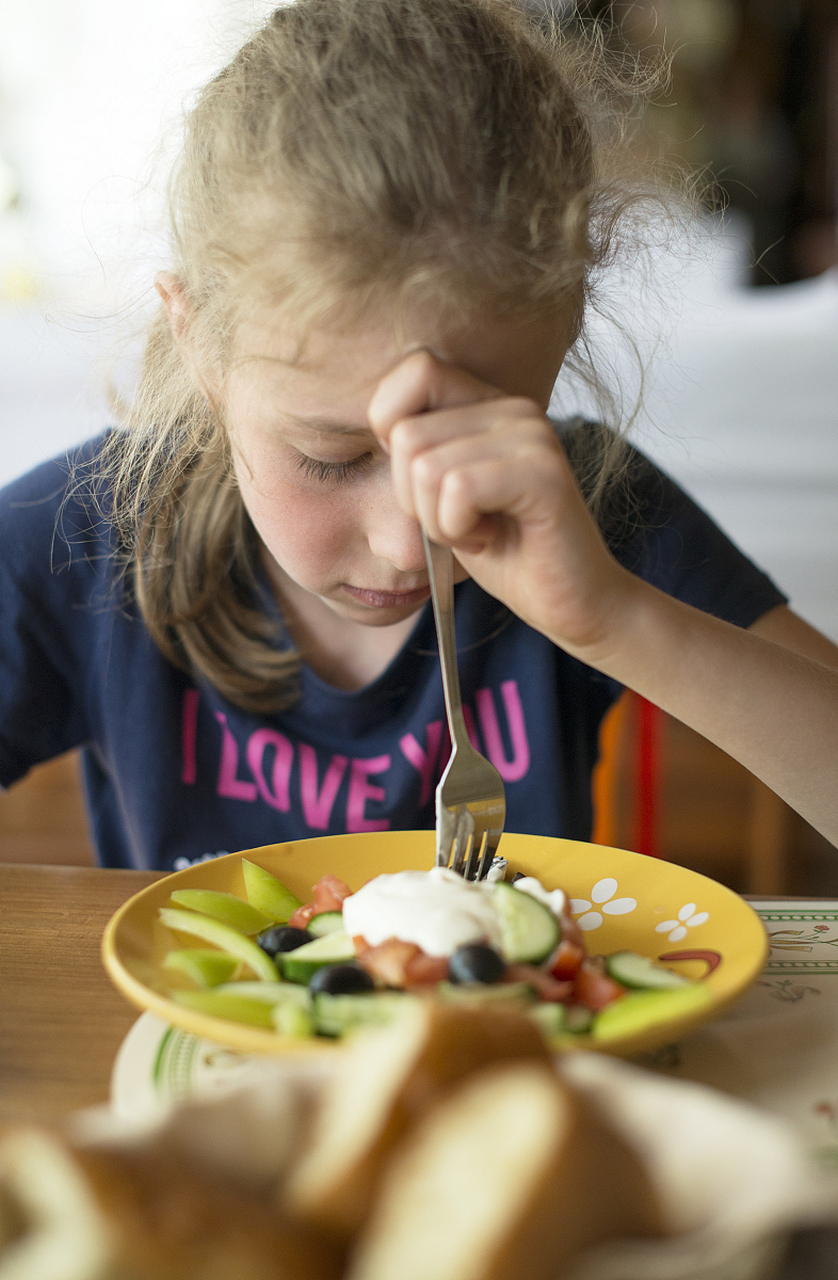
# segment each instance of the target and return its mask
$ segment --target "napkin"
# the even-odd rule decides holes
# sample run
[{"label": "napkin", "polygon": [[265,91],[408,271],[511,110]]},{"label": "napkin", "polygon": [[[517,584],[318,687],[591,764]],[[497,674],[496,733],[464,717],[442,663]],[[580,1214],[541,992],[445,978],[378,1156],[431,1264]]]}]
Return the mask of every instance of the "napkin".
[{"label": "napkin", "polygon": [[801,1228],[838,1223],[838,1175],[817,1166],[791,1125],[706,1086],[668,1079],[629,1063],[591,1053],[573,1053],[558,1060],[558,1070],[597,1103],[640,1152],[674,1235],[656,1241],[622,1241],[591,1250],[568,1275],[567,1280],[767,1280],[778,1271],[791,1232]]}]

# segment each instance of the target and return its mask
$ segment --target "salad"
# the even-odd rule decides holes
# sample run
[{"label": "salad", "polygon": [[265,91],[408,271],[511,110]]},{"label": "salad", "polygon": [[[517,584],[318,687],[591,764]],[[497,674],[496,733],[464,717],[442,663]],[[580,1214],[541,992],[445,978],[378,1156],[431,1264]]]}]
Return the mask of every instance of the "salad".
[{"label": "salad", "polygon": [[562,890],[548,891],[537,879],[518,875],[511,881],[467,881],[446,867],[376,876],[356,892],[336,876],[326,875],[314,886],[312,900],[304,904],[266,869],[242,858],[246,897],[209,889],[176,889],[160,912],[161,922],[175,934],[188,937],[194,945],[170,949],[162,964],[172,983],[168,995],[180,1004],[211,1015],[275,1030],[282,1036],[340,1038],[360,1028],[388,1023],[407,1001],[421,997],[503,1003],[526,1010],[548,1036],[572,1043],[583,1035],[599,1042],[622,1037],[655,1021],[684,1015],[710,1000],[709,988],[630,950],[591,956]]}]

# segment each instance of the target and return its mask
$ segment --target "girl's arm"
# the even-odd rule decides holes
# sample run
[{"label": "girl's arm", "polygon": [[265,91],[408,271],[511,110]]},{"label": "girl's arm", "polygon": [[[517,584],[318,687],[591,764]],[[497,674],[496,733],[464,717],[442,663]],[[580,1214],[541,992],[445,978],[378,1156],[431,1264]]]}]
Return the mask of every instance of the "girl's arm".
[{"label": "girl's arm", "polygon": [[754,773],[833,843],[838,845],[838,670],[756,633],[740,629],[665,595],[637,578],[627,598],[619,639],[610,653],[591,662],[720,746]]},{"label": "girl's arm", "polygon": [[521,397],[511,397],[424,351],[412,353],[382,381],[369,408],[370,424],[391,458],[393,481],[403,507],[423,523],[432,538],[450,544],[464,569],[487,591],[569,653],[638,692],[736,757],[829,839],[838,844],[838,672],[828,665],[838,650],[787,609],[774,609],[747,632],[665,595],[618,564],[608,550],[581,497],[567,461],[541,405]]}]

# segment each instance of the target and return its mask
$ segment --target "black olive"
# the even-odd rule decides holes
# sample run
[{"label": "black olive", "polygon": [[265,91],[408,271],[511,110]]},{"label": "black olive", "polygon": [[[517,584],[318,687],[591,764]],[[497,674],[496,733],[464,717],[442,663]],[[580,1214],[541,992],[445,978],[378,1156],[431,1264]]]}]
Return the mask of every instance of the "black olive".
[{"label": "black olive", "polygon": [[327,965],[316,970],[309,982],[309,989],[312,994],[322,993],[335,994],[359,994],[374,991],[374,983],[372,977],[358,965],[347,963]]},{"label": "black olive", "polygon": [[448,967],[448,978],[453,983],[471,983],[476,982],[486,984],[496,983],[502,978],[506,968],[505,962],[495,949],[485,944],[475,943],[459,946],[450,957]]},{"label": "black olive", "polygon": [[306,943],[313,940],[313,935],[305,930],[290,926],[279,925],[269,927],[259,934],[256,940],[260,948],[273,959],[278,954],[292,951]]}]

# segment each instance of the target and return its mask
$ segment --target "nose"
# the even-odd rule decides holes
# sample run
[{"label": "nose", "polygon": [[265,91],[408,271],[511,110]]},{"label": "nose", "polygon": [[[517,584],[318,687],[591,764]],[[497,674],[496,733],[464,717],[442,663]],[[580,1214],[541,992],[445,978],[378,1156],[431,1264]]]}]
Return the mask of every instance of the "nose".
[{"label": "nose", "polygon": [[388,477],[387,482],[377,486],[369,501],[365,515],[365,530],[369,549],[375,557],[389,562],[401,573],[415,575],[426,573],[424,549],[419,522],[401,508]]}]

